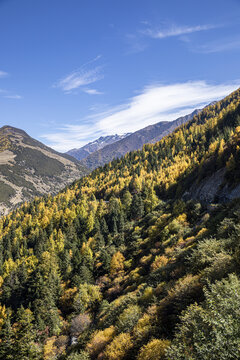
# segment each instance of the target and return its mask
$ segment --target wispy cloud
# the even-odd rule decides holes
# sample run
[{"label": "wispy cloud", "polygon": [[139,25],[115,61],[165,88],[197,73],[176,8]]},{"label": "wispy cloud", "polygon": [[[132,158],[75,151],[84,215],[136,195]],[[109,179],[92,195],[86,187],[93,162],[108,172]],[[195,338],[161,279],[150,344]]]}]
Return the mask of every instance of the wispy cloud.
[{"label": "wispy cloud", "polygon": [[51,134],[45,134],[41,137],[46,140],[55,149],[59,151],[66,151],[72,148],[80,147],[102,135],[107,135],[116,133],[121,134],[128,132],[132,132],[149,125],[162,121],[170,121],[187,114],[196,109],[204,106],[211,102],[222,98],[237,88],[240,84],[235,82],[220,84],[211,84],[204,81],[197,81],[193,82],[189,82],[166,85],[162,84],[154,84],[150,86],[146,86],[142,91],[117,107],[109,108],[105,113],[97,113],[81,122],[79,125],[71,125],[62,126],[58,131]]},{"label": "wispy cloud", "polygon": [[84,92],[90,95],[101,95],[104,93],[102,92],[101,92],[95,89],[84,89]]},{"label": "wispy cloud", "polygon": [[3,78],[8,76],[9,74],[7,72],[0,70],[0,78]]},{"label": "wispy cloud", "polygon": [[16,94],[14,95],[5,95],[2,97],[9,99],[18,99],[16,100],[22,99],[22,96]]},{"label": "wispy cloud", "polygon": [[172,120],[187,113],[187,111],[191,111],[198,107],[204,106],[214,100],[220,99],[238,87],[237,83],[227,84],[213,85],[203,81],[198,81],[196,82],[190,82],[167,85],[153,85],[145,87],[141,93],[132,98],[124,105],[124,109],[112,113],[111,115],[98,119],[98,126],[104,131],[121,132],[130,132],[160,121],[167,121]]},{"label": "wispy cloud", "polygon": [[73,90],[84,87],[84,86],[92,84],[104,78],[104,76],[102,72],[103,67],[101,66],[94,66],[96,67],[92,68],[89,66],[99,60],[101,57],[100,55],[95,58],[87,63],[82,65],[80,68],[75,71],[74,71],[61,79],[55,84],[54,83],[53,87],[59,88],[65,92],[65,93],[69,93]]},{"label": "wispy cloud", "polygon": [[143,34],[152,38],[157,39],[163,39],[169,37],[174,37],[193,33],[203,31],[209,30],[213,29],[217,27],[216,25],[206,24],[207,25],[187,26],[181,26],[174,24],[173,23],[170,27],[166,27],[163,29],[155,29],[149,28],[145,30],[142,31]]},{"label": "wispy cloud", "polygon": [[141,24],[144,28],[138,31],[134,34],[126,34],[125,40],[128,45],[129,49],[127,54],[138,53],[144,51],[149,45],[149,38],[156,39],[163,39],[171,37],[176,37],[180,40],[186,42],[190,42],[191,34],[198,32],[206,31],[218,28],[224,25],[207,24],[191,26],[189,25],[180,25],[172,23],[167,23],[163,22],[158,26],[154,26],[147,21],[142,21]]},{"label": "wispy cloud", "polygon": [[145,50],[148,46],[145,36],[144,37],[142,33],[140,37],[138,33],[136,34],[128,34],[125,36],[125,40],[127,44],[128,47],[127,54],[132,54],[139,53]]},{"label": "wispy cloud", "polygon": [[240,49],[240,38],[236,39],[222,39],[219,41],[212,42],[198,46],[198,47],[193,48],[193,51],[196,52],[206,54],[216,53]]},{"label": "wispy cloud", "polygon": [[[0,89],[0,95],[2,98],[11,99],[22,99],[22,96],[18,95],[19,94],[14,94],[10,91],[5,89]],[[0,79],[9,76],[9,73],[8,73],[4,71],[0,70]]]},{"label": "wispy cloud", "polygon": [[88,121],[82,121],[81,125],[65,125],[59,128],[57,132],[45,134],[40,137],[45,139],[51,147],[60,152],[65,152],[69,150],[74,148],[78,148],[82,146],[88,142],[96,139],[102,135],[102,131],[101,131],[92,123]]},{"label": "wispy cloud", "polygon": [[56,86],[67,92],[80,87],[94,83],[99,80],[103,78],[103,76],[100,72],[101,68],[97,67],[93,69],[88,71],[77,71],[72,73],[61,80],[59,82]]}]

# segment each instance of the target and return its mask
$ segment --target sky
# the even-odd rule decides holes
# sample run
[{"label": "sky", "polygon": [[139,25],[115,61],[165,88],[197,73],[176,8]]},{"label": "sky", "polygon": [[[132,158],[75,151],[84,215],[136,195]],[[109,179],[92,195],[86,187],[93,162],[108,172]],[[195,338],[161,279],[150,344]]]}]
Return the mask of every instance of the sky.
[{"label": "sky", "polygon": [[0,0],[0,126],[9,125],[23,129],[31,136],[61,152],[80,147],[101,136],[131,132],[160,121],[170,121],[224,97],[240,86],[240,0],[203,0],[199,1],[185,0],[120,0]]}]

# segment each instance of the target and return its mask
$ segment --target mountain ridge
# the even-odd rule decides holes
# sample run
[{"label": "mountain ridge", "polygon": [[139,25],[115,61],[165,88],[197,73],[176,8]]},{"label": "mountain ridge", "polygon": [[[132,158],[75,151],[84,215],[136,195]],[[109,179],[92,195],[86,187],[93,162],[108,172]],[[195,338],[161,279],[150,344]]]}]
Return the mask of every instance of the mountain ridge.
[{"label": "mountain ridge", "polygon": [[175,120],[171,121],[162,121],[158,123],[150,125],[131,134],[125,138],[111,144],[107,145],[101,149],[96,151],[89,155],[87,157],[80,161],[83,165],[92,170],[97,167],[109,162],[116,158],[123,156],[128,152],[140,149],[144,144],[157,142],[162,138],[170,133],[177,127],[188,121],[201,111],[200,109],[196,109],[190,114],[180,117]]},{"label": "mountain ridge", "polygon": [[80,148],[71,149],[64,154],[68,154],[76,158],[77,160],[81,160],[85,158],[92,153],[97,151],[108,145],[116,142],[130,135],[132,133],[125,133],[127,134],[117,135],[119,134],[112,135],[102,136],[95,140],[87,144]]},{"label": "mountain ridge", "polygon": [[35,196],[51,193],[56,193],[66,185],[80,177],[88,171],[79,164],[77,160],[68,155],[61,154],[29,136],[24,130],[6,125],[0,128],[0,181],[1,185],[0,198],[0,213],[5,214],[11,209],[15,207],[23,201],[29,200]]}]

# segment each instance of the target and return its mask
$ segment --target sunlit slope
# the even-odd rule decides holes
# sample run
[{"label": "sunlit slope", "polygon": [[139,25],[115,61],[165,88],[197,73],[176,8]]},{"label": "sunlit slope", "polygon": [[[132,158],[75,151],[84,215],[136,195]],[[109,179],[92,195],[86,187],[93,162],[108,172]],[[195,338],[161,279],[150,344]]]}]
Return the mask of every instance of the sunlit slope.
[{"label": "sunlit slope", "polygon": [[9,126],[5,126],[0,129],[0,211],[5,214],[25,200],[29,200],[38,195],[49,194],[55,194],[66,185],[79,178],[87,172],[85,168],[79,164],[76,160],[66,155],[58,153],[27,135],[24,131]]},{"label": "sunlit slope", "polygon": [[231,360],[240,357],[239,349],[236,345],[240,339],[238,300],[240,295],[239,268],[239,231],[240,209],[239,191],[240,95],[239,90],[215,105],[205,109],[188,123],[180,127],[156,144],[146,146],[96,170],[53,197],[36,198],[0,220],[0,339],[0,359],[12,358],[57,359],[153,360],[168,359],[218,359],[219,353]]}]

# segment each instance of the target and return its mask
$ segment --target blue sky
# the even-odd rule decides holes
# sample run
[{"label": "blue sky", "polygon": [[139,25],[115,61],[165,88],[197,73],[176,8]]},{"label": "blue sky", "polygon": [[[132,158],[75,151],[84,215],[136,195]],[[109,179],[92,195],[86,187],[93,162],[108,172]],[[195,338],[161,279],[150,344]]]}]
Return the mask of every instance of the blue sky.
[{"label": "blue sky", "polygon": [[21,128],[34,137],[59,151],[63,151],[80,146],[103,135],[133,131],[162,120],[172,120],[212,101],[223,97],[238,87],[240,83],[239,65],[240,53],[240,0],[179,1],[137,0],[0,0],[0,125],[10,125]]}]

